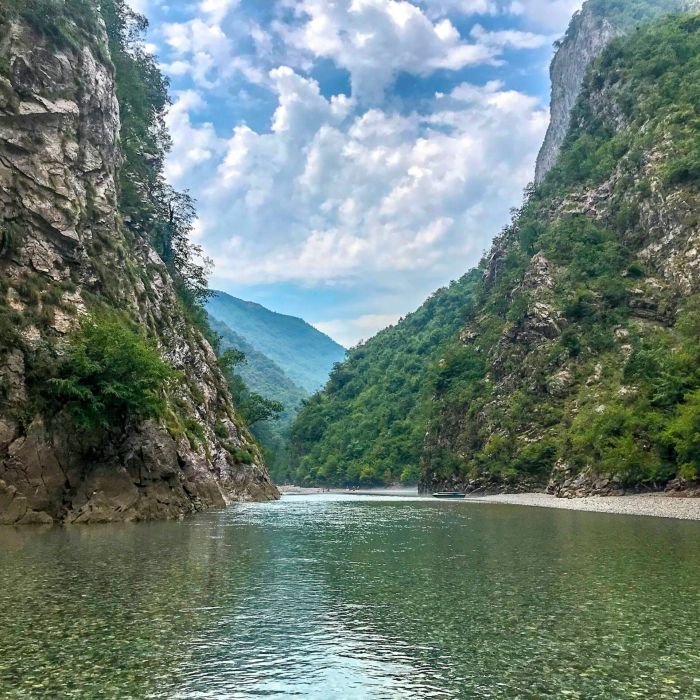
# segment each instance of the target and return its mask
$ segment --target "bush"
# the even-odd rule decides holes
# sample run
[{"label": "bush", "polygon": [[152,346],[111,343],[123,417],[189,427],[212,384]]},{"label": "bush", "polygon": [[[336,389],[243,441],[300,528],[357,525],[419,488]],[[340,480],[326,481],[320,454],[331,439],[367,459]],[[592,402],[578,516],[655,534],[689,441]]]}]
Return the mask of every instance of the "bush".
[{"label": "bush", "polygon": [[50,377],[41,392],[51,416],[66,410],[78,428],[85,431],[123,426],[129,421],[140,421],[162,417],[167,407],[164,389],[178,376],[176,372],[164,362],[157,347],[131,328],[125,321],[115,316],[88,318],[69,341],[64,354],[58,361],[54,376]]},{"label": "bush", "polygon": [[255,458],[251,451],[245,448],[236,448],[230,452],[235,462],[239,464],[252,464],[255,462]]},{"label": "bush", "polygon": [[666,432],[666,436],[677,457],[682,469],[688,472],[700,469],[700,391],[696,391],[689,395],[685,403],[678,408],[674,420],[670,423]]}]

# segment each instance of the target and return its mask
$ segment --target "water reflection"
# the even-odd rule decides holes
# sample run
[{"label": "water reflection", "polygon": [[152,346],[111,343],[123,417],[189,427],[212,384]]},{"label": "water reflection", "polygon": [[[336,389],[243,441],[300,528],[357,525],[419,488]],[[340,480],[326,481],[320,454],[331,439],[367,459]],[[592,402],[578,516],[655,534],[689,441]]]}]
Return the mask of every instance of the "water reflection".
[{"label": "water reflection", "polygon": [[274,504],[244,505],[179,523],[114,526],[61,530],[0,530],[0,696],[11,698],[239,698],[272,697],[335,698],[597,698],[700,697],[700,635],[694,626],[700,612],[700,525],[693,523],[499,506],[353,496],[296,496]]}]

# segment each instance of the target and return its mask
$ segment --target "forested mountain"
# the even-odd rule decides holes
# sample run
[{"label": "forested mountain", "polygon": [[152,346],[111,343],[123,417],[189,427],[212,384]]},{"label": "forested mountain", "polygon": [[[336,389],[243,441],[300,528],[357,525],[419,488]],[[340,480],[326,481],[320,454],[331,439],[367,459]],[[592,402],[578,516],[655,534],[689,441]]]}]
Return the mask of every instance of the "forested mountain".
[{"label": "forested mountain", "polygon": [[[250,392],[279,403],[283,408],[279,415],[264,421],[258,421],[251,426],[251,430],[264,449],[266,461],[275,482],[283,483],[289,480],[288,436],[291,425],[304,400],[309,396],[308,392],[294,383],[281,368],[265,355],[257,350],[244,338],[232,330],[225,324],[211,317],[210,323],[214,332],[220,336],[220,347],[223,351],[234,349],[245,354],[245,360],[235,368],[235,372],[243,381],[245,388],[241,388],[242,393]],[[245,418],[245,405],[242,405],[243,413]]]},{"label": "forested mountain", "polygon": [[[625,487],[677,485],[697,479],[700,468],[700,353],[697,342],[700,326],[700,17],[696,14],[674,16],[640,28],[637,23],[681,4],[590,1],[574,20],[560,48],[572,66],[557,73],[562,80],[570,80],[578,56],[571,46],[592,46],[580,33],[605,22],[632,33],[613,40],[597,59],[589,51],[577,60],[592,63],[581,85],[554,86],[553,97],[564,95],[574,106],[560,150],[554,142],[555,162],[543,169],[540,185],[527,191],[524,203],[469,280],[449,322],[437,322],[435,344],[427,344],[421,368],[406,363],[406,375],[422,374],[413,384],[421,390],[406,403],[423,407],[413,433],[422,446],[420,483],[423,489],[507,490],[546,487],[560,495],[616,492]],[[325,391],[312,399],[298,418],[293,435],[298,479],[337,483],[349,480],[364,483],[396,480],[398,470],[375,460],[402,424],[392,412],[402,396],[403,386],[363,376],[382,366],[385,349],[403,347],[411,336],[409,318],[357,350],[335,371]],[[345,429],[356,420],[388,427],[363,433],[365,441]]]},{"label": "forested mountain", "polygon": [[346,352],[342,346],[301,319],[273,312],[260,305],[233,297],[223,292],[215,292],[206,304],[210,315],[227,326],[244,339],[256,350],[272,360],[297,385],[310,393],[316,391],[325,383],[334,364],[343,360]]},{"label": "forested mountain", "polygon": [[700,326],[699,192],[700,176],[700,16],[669,19],[614,42],[588,73],[559,161],[498,241],[483,266],[484,278],[477,291],[475,311],[434,384],[435,399],[424,461],[426,487],[446,482],[491,487],[547,484],[562,495],[608,491],[639,484],[664,485],[675,477],[696,478],[700,460],[696,442],[700,367],[697,339]]},{"label": "forested mountain", "polygon": [[417,311],[349,352],[347,360],[335,368],[325,389],[308,400],[293,427],[292,444],[296,479],[303,483],[376,484],[397,482],[415,483],[419,477],[419,464],[429,410],[430,394],[429,388],[436,354],[452,339],[465,322],[467,308],[479,274],[471,273],[447,287],[438,291]]},{"label": "forested mountain", "polygon": [[278,498],[258,451],[232,401],[223,372],[205,335],[210,335],[202,305],[208,289],[198,250],[188,241],[195,210],[188,196],[172,189],[164,178],[164,162],[170,142],[164,119],[168,101],[167,82],[141,41],[147,20],[131,11],[123,0],[6,0],[0,4],[0,202],[0,523],[96,522],[176,517],[237,499]]},{"label": "forested mountain", "polygon": [[210,323],[212,330],[220,336],[220,345],[223,350],[234,348],[242,352],[245,356],[245,361],[238,367],[237,371],[250,389],[266,397],[282,403],[288,411],[296,413],[302,401],[309,396],[309,393],[294,383],[281,368],[268,357],[254,348],[246,339],[234,331],[225,324],[210,316]]}]

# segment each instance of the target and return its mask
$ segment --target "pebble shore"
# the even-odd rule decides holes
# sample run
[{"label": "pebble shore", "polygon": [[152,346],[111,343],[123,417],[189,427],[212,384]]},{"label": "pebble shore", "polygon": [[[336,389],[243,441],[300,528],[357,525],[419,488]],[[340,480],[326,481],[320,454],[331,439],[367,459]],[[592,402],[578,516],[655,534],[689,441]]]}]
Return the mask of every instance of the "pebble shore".
[{"label": "pebble shore", "polygon": [[491,496],[467,497],[468,501],[478,503],[496,503],[560,509],[582,511],[691,520],[700,520],[700,498],[675,497],[661,494],[646,494],[611,497],[593,497],[566,499],[539,493],[529,493],[527,494],[510,494]]}]

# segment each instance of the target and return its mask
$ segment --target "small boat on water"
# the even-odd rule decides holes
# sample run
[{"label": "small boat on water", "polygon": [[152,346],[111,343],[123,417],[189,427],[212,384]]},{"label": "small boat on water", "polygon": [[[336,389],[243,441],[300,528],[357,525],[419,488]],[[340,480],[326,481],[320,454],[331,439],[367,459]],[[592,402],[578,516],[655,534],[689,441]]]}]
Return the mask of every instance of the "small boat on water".
[{"label": "small boat on water", "polygon": [[465,499],[465,494],[461,492],[438,492],[432,494],[434,498],[445,499]]}]

